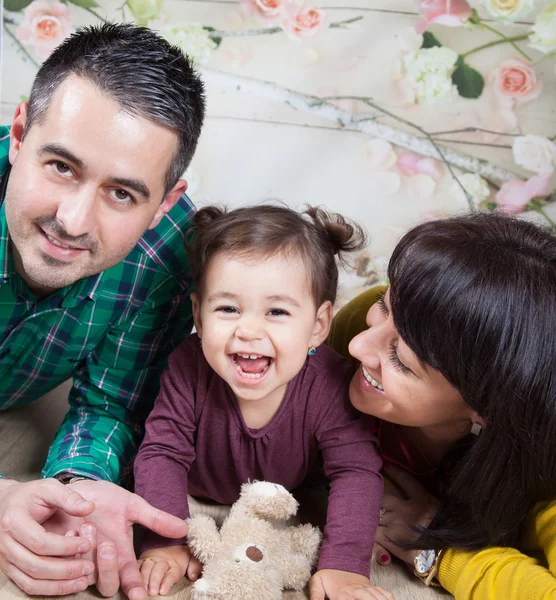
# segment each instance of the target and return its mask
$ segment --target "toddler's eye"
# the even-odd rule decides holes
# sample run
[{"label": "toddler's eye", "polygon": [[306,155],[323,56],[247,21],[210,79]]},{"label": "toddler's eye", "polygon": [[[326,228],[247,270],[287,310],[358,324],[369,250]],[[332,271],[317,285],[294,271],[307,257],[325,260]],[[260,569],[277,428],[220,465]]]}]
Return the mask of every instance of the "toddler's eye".
[{"label": "toddler's eye", "polygon": [[217,312],[222,312],[226,314],[233,314],[238,312],[236,308],[231,306],[221,306],[216,309]]},{"label": "toddler's eye", "polygon": [[268,313],[269,315],[274,316],[280,316],[286,315],[290,314],[286,311],[282,309],[270,309]]}]

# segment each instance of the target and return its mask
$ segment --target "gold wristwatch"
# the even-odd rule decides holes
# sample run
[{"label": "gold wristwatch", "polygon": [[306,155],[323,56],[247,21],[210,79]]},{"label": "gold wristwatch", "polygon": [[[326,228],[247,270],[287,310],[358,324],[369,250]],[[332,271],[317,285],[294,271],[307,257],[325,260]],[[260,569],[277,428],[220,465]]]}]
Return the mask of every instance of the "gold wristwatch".
[{"label": "gold wristwatch", "polygon": [[439,550],[422,550],[418,552],[414,560],[414,574],[423,581],[426,586],[440,587],[440,583],[434,579],[438,573],[440,562],[444,549]]}]

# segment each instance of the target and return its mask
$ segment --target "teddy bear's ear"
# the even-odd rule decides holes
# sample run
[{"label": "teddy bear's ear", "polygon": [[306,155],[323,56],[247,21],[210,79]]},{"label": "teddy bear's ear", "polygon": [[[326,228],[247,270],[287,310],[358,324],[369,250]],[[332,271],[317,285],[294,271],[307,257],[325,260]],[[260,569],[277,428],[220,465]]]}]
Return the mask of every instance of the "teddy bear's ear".
[{"label": "teddy bear's ear", "polygon": [[264,481],[242,484],[240,498],[231,510],[235,513],[243,511],[249,515],[264,519],[286,519],[296,514],[298,506],[297,502],[291,493],[286,490],[282,485]]}]

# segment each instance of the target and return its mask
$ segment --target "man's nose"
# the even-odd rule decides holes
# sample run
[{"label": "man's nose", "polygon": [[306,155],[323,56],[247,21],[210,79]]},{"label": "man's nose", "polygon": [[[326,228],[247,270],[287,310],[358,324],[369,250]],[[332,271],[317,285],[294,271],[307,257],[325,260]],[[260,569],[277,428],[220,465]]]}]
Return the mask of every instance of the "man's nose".
[{"label": "man's nose", "polygon": [[68,235],[72,237],[76,237],[92,233],[96,229],[97,217],[97,200],[96,189],[84,186],[75,193],[65,198],[59,203],[56,217],[63,227]]}]

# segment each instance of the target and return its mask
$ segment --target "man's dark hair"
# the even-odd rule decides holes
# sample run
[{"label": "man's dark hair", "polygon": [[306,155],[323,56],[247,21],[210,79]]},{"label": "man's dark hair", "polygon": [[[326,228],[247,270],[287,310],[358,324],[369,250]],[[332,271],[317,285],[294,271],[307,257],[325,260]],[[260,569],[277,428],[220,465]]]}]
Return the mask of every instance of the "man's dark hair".
[{"label": "man's dark hair", "polygon": [[108,23],[100,26],[86,27],[79,30],[58,46],[41,67],[34,81],[30,97],[25,132],[34,124],[44,121],[52,96],[68,76],[75,75],[89,80],[111,98],[118,102],[124,112],[142,117],[175,131],[178,137],[178,148],[167,172],[165,182],[165,194],[172,189],[189,164],[194,154],[202,126],[205,110],[204,87],[191,62],[178,47],[172,45],[150,29],[129,24],[114,24]]}]

